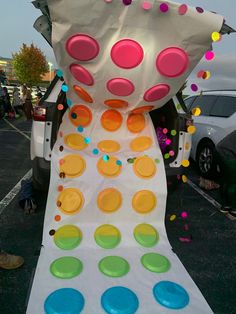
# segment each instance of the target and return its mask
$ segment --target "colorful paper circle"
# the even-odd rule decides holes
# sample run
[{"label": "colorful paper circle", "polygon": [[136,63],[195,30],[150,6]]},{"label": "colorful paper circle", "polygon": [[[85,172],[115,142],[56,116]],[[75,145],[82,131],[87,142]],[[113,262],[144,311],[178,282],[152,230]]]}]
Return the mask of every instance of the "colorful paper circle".
[{"label": "colorful paper circle", "polygon": [[145,118],[143,114],[136,114],[132,113],[128,116],[127,121],[127,127],[130,132],[134,133],[138,133],[142,131],[145,127],[146,121],[145,123]]},{"label": "colorful paper circle", "polygon": [[105,312],[109,314],[135,314],[139,306],[139,302],[137,297],[130,289],[120,286],[116,286],[111,288],[110,288],[105,291],[102,296],[101,301],[102,306]]},{"label": "colorful paper circle", "polygon": [[67,135],[64,137],[65,144],[72,149],[79,150],[79,151],[84,150],[87,146],[86,142],[85,144],[85,138],[81,135],[76,133],[72,133]]},{"label": "colorful paper circle", "polygon": [[144,106],[138,107],[132,110],[132,113],[138,114],[141,113],[145,113],[151,111],[154,107],[155,106],[147,105],[149,106]]},{"label": "colorful paper circle", "polygon": [[156,62],[156,66],[158,71],[164,76],[168,77],[173,78],[177,77],[181,75],[187,70],[189,63],[189,58],[187,54],[183,49],[176,47],[170,47],[161,51],[157,57]]},{"label": "colorful paper circle", "polygon": [[64,288],[56,290],[49,295],[45,301],[44,305],[44,309],[46,314],[53,314],[64,313],[77,314],[81,313],[84,307],[85,301],[83,295],[77,290],[70,288]]},{"label": "colorful paper circle", "polygon": [[74,78],[81,83],[86,84],[84,85],[92,86],[94,84],[94,80],[93,77],[87,69],[80,65],[76,64],[71,64],[70,67],[70,71]]},{"label": "colorful paper circle", "polygon": [[85,160],[81,156],[73,154],[69,155],[66,155],[64,158],[64,163],[60,165],[60,172],[65,174],[66,177],[73,178],[82,175],[85,170],[86,166]]},{"label": "colorful paper circle", "polygon": [[165,84],[160,84],[156,85],[147,90],[144,95],[144,100],[148,102],[158,101],[167,96],[170,90],[170,89],[169,85]]},{"label": "colorful paper circle", "polygon": [[83,206],[84,204],[84,199],[83,195],[79,189],[73,188],[66,188],[68,189],[64,189],[60,194],[57,200],[60,204],[59,209],[65,214],[72,215],[78,213]]},{"label": "colorful paper circle", "polygon": [[143,223],[145,224],[140,224],[135,227],[134,232],[134,236],[137,242],[141,245],[145,247],[152,247],[157,244],[157,243],[159,239],[159,235],[156,229],[152,226],[149,224],[147,224]]},{"label": "colorful paper circle", "polygon": [[131,150],[132,150],[136,152],[141,152],[149,149],[152,145],[152,139],[150,137],[146,136],[141,136],[136,138],[131,141],[130,146]]},{"label": "colorful paper circle", "polygon": [[80,229],[77,226],[73,225],[65,225],[56,230],[56,232],[54,235],[54,241],[56,245],[60,248],[64,250],[71,250],[77,247],[80,243],[82,239],[82,233]]},{"label": "colorful paper circle", "polygon": [[157,202],[155,194],[151,191],[147,190],[142,190],[137,192],[136,192],[132,200],[132,206],[135,211],[141,214],[146,214],[151,212],[156,206]]},{"label": "colorful paper circle", "polygon": [[120,192],[117,189],[113,188],[109,188],[105,189],[98,194],[97,203],[99,209],[106,213],[111,213],[117,211],[120,207],[122,203],[122,196]]},{"label": "colorful paper circle", "polygon": [[88,61],[94,59],[98,54],[100,49],[98,43],[95,39],[88,35],[84,34],[78,34],[71,36],[67,41],[66,45],[66,49],[68,53],[71,57],[80,61]]},{"label": "colorful paper circle", "polygon": [[136,159],[133,166],[134,171],[137,176],[141,178],[147,179],[151,178],[155,175],[156,171],[156,165],[153,159],[147,156],[143,156],[136,158]]},{"label": "colorful paper circle", "polygon": [[153,291],[154,296],[157,302],[166,307],[172,309],[181,309],[185,307],[189,304],[189,296],[185,289],[183,287],[176,283],[168,281],[160,281],[154,286]]},{"label": "colorful paper circle", "polygon": [[157,253],[147,253],[142,256],[141,261],[142,265],[147,269],[152,272],[159,273],[163,273],[168,271],[169,270],[171,265],[168,259],[164,256]]},{"label": "colorful paper circle", "polygon": [[111,50],[111,56],[112,60],[118,67],[126,69],[130,69],[135,67],[139,65],[142,61],[144,56],[143,50],[140,44],[137,42],[133,40],[129,39],[123,39],[114,44],[114,45]]},{"label": "colorful paper circle", "polygon": [[121,234],[119,230],[114,226],[112,225],[106,224],[97,228],[94,235],[95,240],[97,244],[101,247],[105,249],[111,249],[116,247],[120,242],[121,238]]},{"label": "colorful paper circle", "polygon": [[80,98],[86,102],[91,103],[93,103],[93,99],[92,98],[86,90],[81,87],[77,85],[74,85],[73,88],[75,92]]},{"label": "colorful paper circle", "polygon": [[119,96],[127,96],[131,95],[134,91],[134,85],[130,80],[123,78],[113,78],[107,82],[107,89],[113,94]]},{"label": "colorful paper circle", "polygon": [[116,152],[120,150],[120,144],[118,142],[111,140],[102,140],[104,141],[100,141],[97,146],[98,146],[98,147],[102,152],[109,153]]},{"label": "colorful paper circle", "polygon": [[118,130],[121,126],[123,119],[121,114],[116,110],[111,109],[104,112],[101,117],[101,124],[104,129],[112,132]]},{"label": "colorful paper circle", "polygon": [[108,256],[104,258],[99,262],[99,270],[104,274],[110,277],[121,277],[125,275],[129,272],[130,267],[128,262],[123,258],[118,256]]},{"label": "colorful paper circle", "polygon": [[83,269],[83,265],[81,261],[78,258],[70,256],[65,256],[67,257],[62,257],[57,259],[51,263],[50,268],[50,272],[56,277],[62,279],[69,279],[77,276],[81,273]]},{"label": "colorful paper circle", "polygon": [[129,105],[127,101],[118,99],[107,99],[109,100],[105,100],[104,103],[106,105],[110,107],[116,109],[129,107],[127,106]]},{"label": "colorful paper circle", "polygon": [[89,108],[83,105],[74,105],[71,109],[69,113],[69,116],[71,123],[77,127],[81,126],[84,127],[88,126],[91,123],[92,119],[92,113]]}]

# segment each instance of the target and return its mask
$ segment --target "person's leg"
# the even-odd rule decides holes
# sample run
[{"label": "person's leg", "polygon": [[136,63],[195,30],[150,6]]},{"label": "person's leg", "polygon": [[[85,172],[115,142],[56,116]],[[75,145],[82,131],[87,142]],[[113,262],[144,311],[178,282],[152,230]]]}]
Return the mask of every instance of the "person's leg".
[{"label": "person's leg", "polygon": [[24,264],[24,260],[23,257],[10,254],[9,254],[5,252],[1,252],[0,250],[0,268],[10,270],[10,269],[14,269],[18,268]]}]

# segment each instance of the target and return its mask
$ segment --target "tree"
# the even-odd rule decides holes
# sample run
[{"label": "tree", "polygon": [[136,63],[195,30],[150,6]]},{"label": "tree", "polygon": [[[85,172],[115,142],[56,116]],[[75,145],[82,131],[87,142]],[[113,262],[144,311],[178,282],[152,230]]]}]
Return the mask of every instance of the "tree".
[{"label": "tree", "polygon": [[7,80],[7,78],[5,73],[1,68],[0,70],[0,81],[2,84],[6,84]]},{"label": "tree", "polygon": [[18,53],[13,54],[13,66],[15,74],[20,83],[25,84],[31,87],[33,85],[38,85],[41,81],[42,75],[46,74],[49,70],[47,61],[45,56],[41,50],[32,43],[29,47],[24,42]]}]

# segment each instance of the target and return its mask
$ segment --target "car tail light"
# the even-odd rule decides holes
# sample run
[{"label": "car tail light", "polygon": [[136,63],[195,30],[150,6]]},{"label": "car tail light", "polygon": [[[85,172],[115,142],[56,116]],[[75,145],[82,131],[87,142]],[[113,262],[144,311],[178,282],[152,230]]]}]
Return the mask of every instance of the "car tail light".
[{"label": "car tail light", "polygon": [[47,108],[38,106],[34,108],[33,117],[34,120],[37,121],[45,121],[46,119],[46,109]]}]

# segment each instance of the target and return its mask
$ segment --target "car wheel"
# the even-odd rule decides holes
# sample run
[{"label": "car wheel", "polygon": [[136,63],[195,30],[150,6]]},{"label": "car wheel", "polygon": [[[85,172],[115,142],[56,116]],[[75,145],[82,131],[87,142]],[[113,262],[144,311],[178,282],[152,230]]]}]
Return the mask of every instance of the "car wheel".
[{"label": "car wheel", "polygon": [[215,149],[215,145],[211,142],[207,141],[200,144],[197,150],[197,154],[196,159],[197,165],[199,172],[202,177],[211,179],[215,177],[217,172],[217,165],[215,161],[215,152],[214,154]]}]

